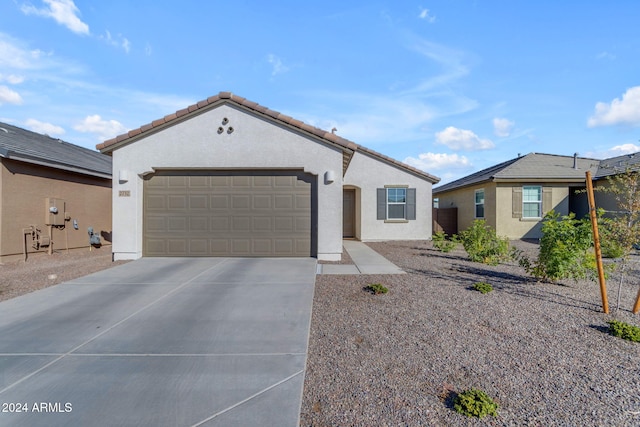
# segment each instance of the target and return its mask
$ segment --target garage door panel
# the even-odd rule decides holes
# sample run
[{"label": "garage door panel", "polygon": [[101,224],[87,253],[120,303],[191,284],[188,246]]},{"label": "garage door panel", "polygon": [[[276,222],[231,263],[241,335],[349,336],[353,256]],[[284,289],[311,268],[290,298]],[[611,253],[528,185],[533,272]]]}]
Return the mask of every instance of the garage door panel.
[{"label": "garage door panel", "polygon": [[165,211],[167,207],[167,203],[166,196],[162,195],[151,195],[146,198],[146,210],[149,211],[157,210],[161,211]]},{"label": "garage door panel", "polygon": [[275,209],[287,210],[291,210],[294,206],[293,201],[293,196],[288,194],[285,195],[279,194],[274,197],[274,205]]},{"label": "garage door panel", "polygon": [[252,231],[257,232],[270,232],[273,230],[272,225],[272,218],[264,216],[262,217],[252,217]]},{"label": "garage door panel", "polygon": [[187,224],[188,224],[188,217],[169,217],[167,221],[168,226],[166,231],[173,232],[177,232],[184,233],[188,232]]},{"label": "garage door panel", "polygon": [[193,217],[189,219],[189,233],[208,233],[209,229],[209,217]]},{"label": "garage door panel", "polygon": [[212,195],[211,198],[211,208],[214,209],[228,209],[230,206],[229,199],[230,201],[230,195]]},{"label": "garage door panel", "polygon": [[193,211],[197,209],[208,210],[210,205],[208,204],[209,198],[207,194],[198,194],[194,195],[189,195],[189,209]]},{"label": "garage door panel", "polygon": [[224,175],[216,171],[208,175],[200,171],[184,171],[184,176],[165,175],[161,173],[146,180],[144,188],[144,255],[149,256],[311,256],[312,209],[310,176],[302,173],[237,172]]},{"label": "garage door panel", "polygon": [[251,196],[252,195],[249,194],[245,195],[233,195],[232,198],[232,209],[237,210],[241,209],[244,210],[249,210],[251,207]]},{"label": "garage door panel", "polygon": [[209,253],[209,243],[208,239],[189,239],[189,256],[207,256]]}]

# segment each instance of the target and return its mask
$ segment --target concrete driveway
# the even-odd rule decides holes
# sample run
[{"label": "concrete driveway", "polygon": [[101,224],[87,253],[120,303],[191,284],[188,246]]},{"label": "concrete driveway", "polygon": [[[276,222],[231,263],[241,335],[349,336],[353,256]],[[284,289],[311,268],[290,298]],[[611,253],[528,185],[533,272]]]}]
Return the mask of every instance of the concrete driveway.
[{"label": "concrete driveway", "polygon": [[0,303],[0,426],[279,426],[298,426],[317,260],[310,258],[288,259],[264,258],[146,258]]}]

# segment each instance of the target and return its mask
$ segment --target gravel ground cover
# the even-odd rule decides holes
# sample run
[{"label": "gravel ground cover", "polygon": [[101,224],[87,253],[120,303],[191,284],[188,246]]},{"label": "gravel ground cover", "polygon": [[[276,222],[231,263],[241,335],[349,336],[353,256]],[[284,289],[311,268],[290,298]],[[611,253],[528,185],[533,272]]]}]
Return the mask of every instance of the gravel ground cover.
[{"label": "gravel ground cover", "polygon": [[55,251],[51,256],[43,252],[29,255],[26,262],[22,260],[9,262],[0,265],[0,301],[5,300],[63,282],[77,278],[127,262],[123,261],[112,262],[111,246],[105,246],[89,251],[89,248],[66,251]]},{"label": "gravel ground cover", "polygon": [[[461,248],[447,254],[434,250],[429,242],[385,242],[368,245],[409,273],[404,275],[317,276],[301,420],[304,426],[640,426],[640,344],[609,336],[607,321],[616,319],[640,326],[640,318],[630,312],[640,284],[638,263],[630,269],[621,297],[621,310],[616,313],[617,283],[615,276],[610,279],[608,296],[612,314],[604,315],[597,282],[585,281],[556,284],[536,283],[515,263],[490,266],[470,262]],[[470,388],[481,388],[499,404],[498,417],[468,418],[452,410],[454,394]],[[362,289],[370,283],[381,283],[390,289],[388,294],[374,296]],[[478,281],[490,282],[494,290],[485,295],[470,289]],[[516,246],[532,255],[537,254],[537,245],[515,241]]]}]

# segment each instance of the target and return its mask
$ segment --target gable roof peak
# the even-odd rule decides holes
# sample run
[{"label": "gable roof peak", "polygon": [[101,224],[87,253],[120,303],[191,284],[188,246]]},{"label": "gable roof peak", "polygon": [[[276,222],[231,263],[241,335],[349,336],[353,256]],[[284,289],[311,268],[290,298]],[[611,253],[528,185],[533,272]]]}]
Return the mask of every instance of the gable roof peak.
[{"label": "gable roof peak", "polygon": [[231,103],[291,127],[325,141],[340,148],[351,156],[354,152],[359,151],[366,153],[382,161],[396,166],[433,183],[439,182],[439,178],[426,172],[366,148],[334,133],[307,124],[282,113],[268,108],[227,91],[223,91],[215,95],[183,109],[111,139],[107,140],[95,147],[103,153],[108,154],[121,146],[135,141],[167,125],[184,120],[202,110],[223,103]]}]

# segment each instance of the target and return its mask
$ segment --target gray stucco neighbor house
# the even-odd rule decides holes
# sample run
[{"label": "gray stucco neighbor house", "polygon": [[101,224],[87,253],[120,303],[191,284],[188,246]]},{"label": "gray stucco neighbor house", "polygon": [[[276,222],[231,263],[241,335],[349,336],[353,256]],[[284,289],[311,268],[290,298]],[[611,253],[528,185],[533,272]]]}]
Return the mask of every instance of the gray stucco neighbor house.
[{"label": "gray stucco neighbor house", "polygon": [[194,105],[98,145],[100,152],[113,155],[113,259],[134,259],[145,256],[311,256],[323,260],[339,260],[342,252],[342,238],[349,237],[364,241],[430,239],[432,231],[432,186],[440,179],[326,131],[319,129],[228,92],[222,92]]}]

